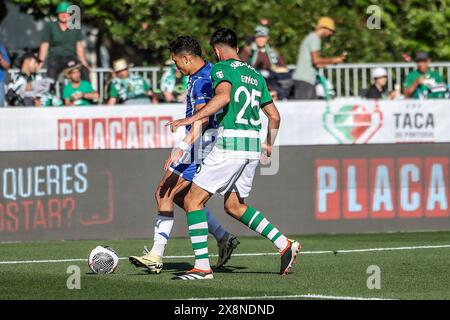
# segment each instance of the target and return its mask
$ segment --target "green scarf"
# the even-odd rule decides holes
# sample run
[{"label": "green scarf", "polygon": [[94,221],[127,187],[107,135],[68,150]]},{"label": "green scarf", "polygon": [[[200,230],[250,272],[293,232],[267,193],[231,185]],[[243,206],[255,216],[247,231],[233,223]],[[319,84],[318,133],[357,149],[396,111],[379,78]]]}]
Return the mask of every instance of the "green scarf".
[{"label": "green scarf", "polygon": [[[271,48],[272,47],[268,44],[264,45],[265,52],[268,56],[271,65],[277,65],[278,63],[278,55],[275,50]],[[254,66],[256,62],[258,54],[258,49],[257,44],[253,42],[251,45],[251,49],[252,49],[250,57],[250,65]]]}]

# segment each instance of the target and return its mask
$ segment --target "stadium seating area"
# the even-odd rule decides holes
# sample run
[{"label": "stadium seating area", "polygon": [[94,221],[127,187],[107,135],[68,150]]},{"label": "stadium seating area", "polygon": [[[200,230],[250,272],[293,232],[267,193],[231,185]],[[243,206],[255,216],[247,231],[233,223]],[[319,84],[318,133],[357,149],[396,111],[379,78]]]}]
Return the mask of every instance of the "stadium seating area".
[{"label": "stadium seating area", "polygon": [[[325,68],[320,72],[329,82],[330,86],[326,89],[329,93],[329,98],[354,97],[363,97],[371,83],[371,73],[378,68],[385,68],[388,75],[386,86],[386,91],[390,92],[396,89],[397,83],[402,90],[402,84],[407,74],[415,67],[414,63],[398,62],[400,63],[372,63],[344,64]],[[164,92],[168,88],[164,84],[165,76],[170,70],[171,66],[159,67],[156,66],[152,67],[134,67],[130,68],[131,73],[142,76],[151,86],[157,94],[159,102],[182,102],[185,86],[182,79],[177,79],[176,84],[172,85],[171,91],[174,91],[179,99],[172,101],[167,101]],[[106,103],[108,96],[107,92],[113,70],[104,68],[93,68],[90,74],[90,78],[94,88],[99,92],[100,97],[97,104],[101,104]],[[450,62],[431,63],[431,68],[438,71],[443,77],[447,86],[447,93],[445,97],[449,99],[450,85]],[[13,79],[20,70],[12,68],[9,72],[9,79]],[[321,93],[320,98],[324,100],[322,84],[318,83],[316,88],[318,93]],[[57,87],[60,88],[68,81],[61,77]],[[290,64],[289,68],[292,70],[296,67]],[[46,70],[42,69],[40,73],[45,74]],[[404,99],[401,95],[397,99]]]}]

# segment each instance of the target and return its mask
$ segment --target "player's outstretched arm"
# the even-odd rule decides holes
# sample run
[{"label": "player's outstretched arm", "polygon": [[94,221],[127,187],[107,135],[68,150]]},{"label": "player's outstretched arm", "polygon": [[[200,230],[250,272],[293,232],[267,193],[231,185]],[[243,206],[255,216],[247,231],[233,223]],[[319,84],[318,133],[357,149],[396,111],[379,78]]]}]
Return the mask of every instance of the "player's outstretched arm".
[{"label": "player's outstretched arm", "polygon": [[216,88],[214,97],[200,110],[190,117],[173,121],[166,124],[171,126],[171,129],[174,133],[178,127],[183,126],[189,125],[197,121],[202,120],[216,113],[227,105],[230,101],[230,96],[232,85],[228,82],[221,82]]},{"label": "player's outstretched arm", "polygon": [[[166,161],[164,166],[164,170],[168,170],[172,163],[177,165],[180,160],[183,156],[185,152],[189,152],[191,148],[192,144],[194,144],[196,140],[200,138],[202,134],[203,130],[208,124],[209,120],[208,118],[204,118],[202,121],[198,121],[193,124],[190,129],[185,138],[181,141],[178,144],[171,153],[169,157]],[[198,111],[207,104],[202,104],[195,107]]]},{"label": "player's outstretched arm", "polygon": [[[183,140],[184,141],[188,144],[191,145],[195,143],[195,141],[202,136],[203,131],[207,126],[209,122],[209,117],[201,119],[201,121],[197,121],[192,125],[190,130],[186,136]],[[206,103],[195,106],[196,110],[194,114],[198,112],[206,106]]]},{"label": "player's outstretched arm", "polygon": [[278,128],[279,130],[281,120],[280,117],[278,110],[273,102],[264,107],[262,109],[264,113],[268,118],[268,126],[266,142],[265,141],[266,147],[265,145],[267,156],[270,157],[271,155],[271,150],[274,142],[278,133]]}]

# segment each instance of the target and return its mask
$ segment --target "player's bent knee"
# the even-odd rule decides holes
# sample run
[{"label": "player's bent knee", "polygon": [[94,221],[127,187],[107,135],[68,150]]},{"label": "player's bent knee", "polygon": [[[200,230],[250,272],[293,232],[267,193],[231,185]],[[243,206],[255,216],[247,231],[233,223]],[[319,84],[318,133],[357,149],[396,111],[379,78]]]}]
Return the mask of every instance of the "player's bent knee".
[{"label": "player's bent knee", "polygon": [[163,212],[173,212],[174,209],[173,200],[169,198],[161,198],[159,202],[158,203],[158,211]]},{"label": "player's bent knee", "polygon": [[239,219],[242,214],[241,213],[243,209],[241,204],[229,204],[225,203],[224,208],[225,212],[229,215],[235,218]]},{"label": "player's bent knee", "polygon": [[224,207],[225,212],[236,219],[240,220],[240,219],[248,207],[245,203],[243,198],[236,197],[236,195],[231,195],[225,198]]},{"label": "player's bent knee", "polygon": [[168,188],[163,185],[162,185],[158,187],[155,193],[155,197],[157,201],[163,201],[166,199],[173,201],[174,195],[174,193],[172,189]]}]

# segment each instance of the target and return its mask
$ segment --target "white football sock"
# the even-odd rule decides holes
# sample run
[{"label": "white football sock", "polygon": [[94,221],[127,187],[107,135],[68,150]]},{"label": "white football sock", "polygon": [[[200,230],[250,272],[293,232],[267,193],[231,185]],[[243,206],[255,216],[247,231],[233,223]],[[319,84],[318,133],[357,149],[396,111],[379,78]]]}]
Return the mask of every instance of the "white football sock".
[{"label": "white football sock", "polygon": [[207,218],[208,228],[209,233],[210,233],[214,236],[217,241],[220,241],[224,236],[227,231],[223,228],[215,216],[210,212],[209,208],[205,207],[206,214]]},{"label": "white football sock", "polygon": [[155,216],[154,239],[154,243],[152,248],[150,252],[159,256],[163,256],[164,254],[165,247],[168,241],[174,222],[174,217],[164,216],[159,214]]}]

